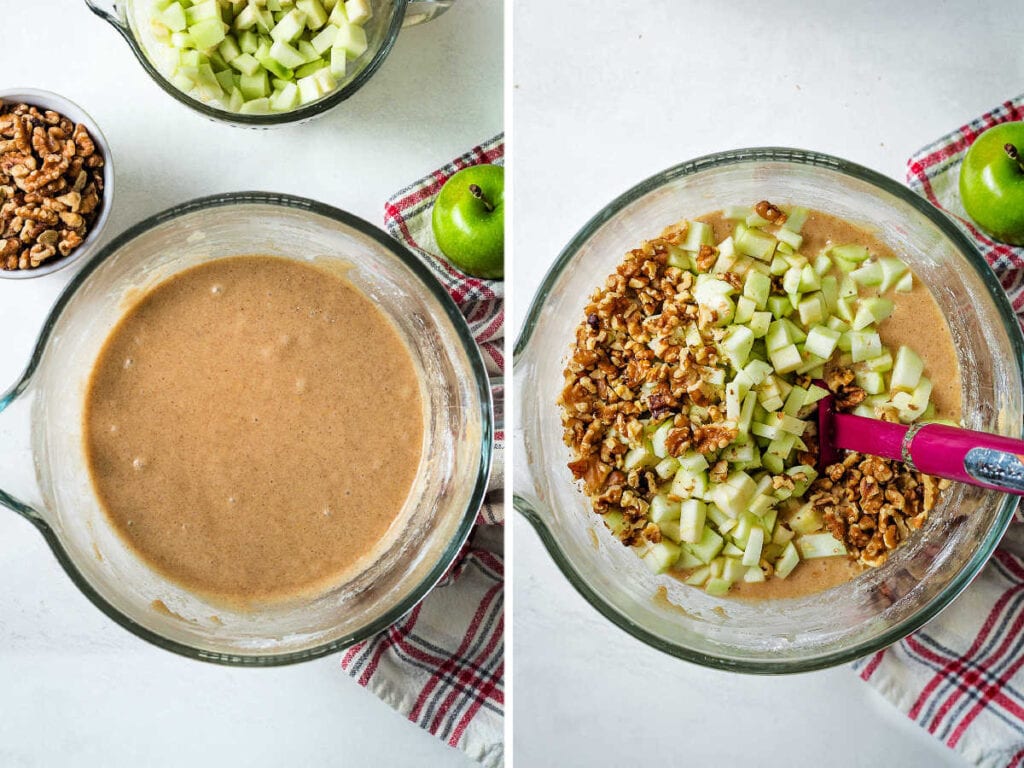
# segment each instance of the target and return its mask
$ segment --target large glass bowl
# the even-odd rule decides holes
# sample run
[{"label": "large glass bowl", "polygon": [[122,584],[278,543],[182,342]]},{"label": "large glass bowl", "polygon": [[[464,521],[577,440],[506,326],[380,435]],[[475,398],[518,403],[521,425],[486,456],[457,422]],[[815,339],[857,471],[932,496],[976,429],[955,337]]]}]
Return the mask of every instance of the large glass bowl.
[{"label": "large glass bowl", "polygon": [[587,298],[629,250],[681,218],[696,216],[732,204],[751,204],[758,200],[809,206],[874,229],[930,288],[950,327],[960,365],[965,426],[1020,438],[1022,430],[1022,333],[995,275],[965,236],[945,216],[907,188],[866,168],[829,156],[791,149],[768,148],[733,151],[704,157],[667,170],[637,185],[595,215],[562,251],[534,299],[515,350],[516,446],[515,507],[531,522],[560,569],[587,600],[617,626],[661,651],[707,666],[754,673],[799,672],[844,663],[891,644],[933,618],[969,584],[996,547],[1013,513],[1015,498],[958,484],[949,491],[922,530],[880,568],[824,593],[798,599],[741,603],[714,597],[666,576],[654,576],[633,552],[614,539],[590,508],[567,468],[557,399],[570,344]]},{"label": "large glass bowl", "polygon": [[[49,315],[24,376],[0,398],[0,505],[14,509],[36,525],[75,584],[112,619],[144,639],[190,657],[237,665],[271,665],[310,659],[366,639],[393,623],[425,596],[457,556],[474,521],[486,489],[492,441],[492,411],[486,371],[467,324],[449,295],[417,258],[393,238],[350,214],[301,198],[260,193],[238,193],[197,199],[142,221],[104,247],[74,278]],[[87,381],[100,348],[127,306],[146,289],[174,273],[211,259],[242,254],[272,255],[302,261],[321,260],[345,267],[346,278],[378,304],[405,340],[420,375],[425,414],[422,457],[414,485],[381,554],[367,570],[319,595],[244,610],[209,601],[156,574],[119,536],[98,504],[83,455],[82,412]]]},{"label": "large glass bowl", "polygon": [[267,128],[294,122],[306,121],[324,113],[356,93],[377,71],[391,50],[402,27],[415,25],[435,18],[447,10],[456,0],[372,0],[373,15],[365,27],[368,46],[367,51],[351,64],[337,88],[317,100],[288,111],[265,114],[240,114],[200,100],[181,90],[169,79],[170,68],[163,47],[153,36],[152,21],[154,0],[86,0],[86,4],[98,16],[106,21],[122,36],[145,71],[165,92],[189,108],[211,119],[240,127]]}]

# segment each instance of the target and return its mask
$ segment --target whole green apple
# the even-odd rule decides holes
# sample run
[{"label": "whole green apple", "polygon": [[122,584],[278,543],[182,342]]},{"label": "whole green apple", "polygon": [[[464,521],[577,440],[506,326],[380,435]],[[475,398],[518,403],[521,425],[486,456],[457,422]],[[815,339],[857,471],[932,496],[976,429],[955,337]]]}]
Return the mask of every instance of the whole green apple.
[{"label": "whole green apple", "polygon": [[443,186],[435,202],[432,214],[432,227],[435,238],[444,255],[460,270],[475,277],[502,279],[504,263],[504,168],[494,165],[476,165],[458,171]]},{"label": "whole green apple", "polygon": [[959,186],[962,202],[968,214],[981,229],[996,239],[1012,245],[1024,245],[1024,122],[1011,122],[994,126],[980,135],[968,150],[961,168]]}]

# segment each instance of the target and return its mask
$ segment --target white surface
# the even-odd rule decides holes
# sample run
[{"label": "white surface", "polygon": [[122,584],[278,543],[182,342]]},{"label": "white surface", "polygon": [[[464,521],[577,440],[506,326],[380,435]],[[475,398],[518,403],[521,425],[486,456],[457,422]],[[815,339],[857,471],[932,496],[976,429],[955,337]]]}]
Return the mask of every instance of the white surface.
[{"label": "white surface", "polygon": [[[403,31],[390,57],[369,84],[348,101],[314,123],[264,132],[243,131],[206,121],[173,101],[151,82],[116,33],[88,11],[81,0],[3,1],[4,42],[0,49],[3,86],[30,86],[55,91],[82,105],[99,124],[112,145],[117,175],[117,202],[106,234],[109,238],[144,217],[190,198],[215,192],[254,189],[294,193],[337,205],[381,226],[383,202],[390,194],[501,129],[501,0],[465,0],[432,24]],[[187,660],[149,646],[107,620],[72,586],[34,528],[0,508],[0,766],[234,765],[465,766],[473,763],[426,734],[356,684],[340,668],[338,655],[298,666],[272,670],[234,670]],[[20,374],[49,307],[71,275],[63,272],[32,281],[0,281],[0,391]]]},{"label": "white surface", "polygon": [[[1017,3],[883,2],[677,2],[673,0],[634,0],[610,14],[595,12],[591,0],[517,0],[514,55],[515,328],[519,326],[540,279],[563,245],[604,204],[643,178],[676,163],[717,150],[774,144],[819,150],[848,158],[903,180],[905,159],[916,149],[1024,89],[1024,25]],[[657,653],[606,622],[574,592],[522,518],[514,516],[514,748],[518,765],[716,765],[735,757],[757,766],[962,766],[964,761],[905,718],[846,668],[787,678],[751,678],[702,669]]]}]

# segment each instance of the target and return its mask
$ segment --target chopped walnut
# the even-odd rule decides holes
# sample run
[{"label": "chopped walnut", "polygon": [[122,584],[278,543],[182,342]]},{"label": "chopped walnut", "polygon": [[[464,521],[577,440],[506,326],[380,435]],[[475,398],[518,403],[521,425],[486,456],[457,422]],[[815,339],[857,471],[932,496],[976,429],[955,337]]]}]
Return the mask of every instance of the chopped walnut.
[{"label": "chopped walnut", "polygon": [[767,201],[763,200],[754,205],[754,210],[757,215],[771,223],[781,225],[786,221],[787,216],[780,208]]},{"label": "chopped walnut", "polygon": [[[641,446],[648,437],[644,424],[668,424],[664,438],[665,454],[675,458],[691,450],[707,454],[728,446],[736,437],[736,429],[726,420],[722,389],[707,382],[717,363],[721,330],[701,321],[693,293],[693,272],[669,265],[670,257],[685,238],[688,225],[680,224],[666,229],[662,236],[631,250],[586,305],[564,374],[564,385],[560,398],[564,439],[575,455],[569,465],[576,479],[581,481],[595,511],[622,513],[625,524],[618,527],[620,538],[627,543],[660,539],[660,528],[647,526],[647,508],[663,482],[650,467],[625,468],[630,450]],[[697,257],[710,268],[718,254],[708,246]]]},{"label": "chopped walnut", "polygon": [[81,245],[99,213],[102,197],[104,160],[84,125],[74,123],[63,115],[24,104],[11,104],[0,101],[0,270],[33,269],[54,258],[68,256]]},{"label": "chopped walnut", "polygon": [[696,257],[696,263],[697,269],[701,272],[706,272],[710,271],[716,260],[718,255],[717,249],[709,245],[701,245]]},{"label": "chopped walnut", "polygon": [[809,487],[808,498],[813,507],[821,512],[826,528],[845,545],[851,558],[871,567],[878,567],[885,562],[890,552],[902,544],[914,530],[919,529],[937,503],[940,491],[940,480],[914,471],[900,462],[848,452],[841,461],[826,467],[824,473]]}]

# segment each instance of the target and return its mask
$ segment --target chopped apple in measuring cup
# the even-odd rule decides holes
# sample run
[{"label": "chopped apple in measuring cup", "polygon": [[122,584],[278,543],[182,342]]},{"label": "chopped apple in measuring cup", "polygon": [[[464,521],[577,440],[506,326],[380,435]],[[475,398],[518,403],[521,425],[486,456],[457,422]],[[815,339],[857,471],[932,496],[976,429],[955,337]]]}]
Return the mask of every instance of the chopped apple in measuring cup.
[{"label": "chopped apple in measuring cup", "polygon": [[332,93],[350,72],[350,62],[359,60],[370,49],[365,27],[373,16],[369,0],[154,0],[150,28],[156,45],[150,47],[159,68],[175,86],[192,97],[239,114],[264,114],[288,112]]}]

